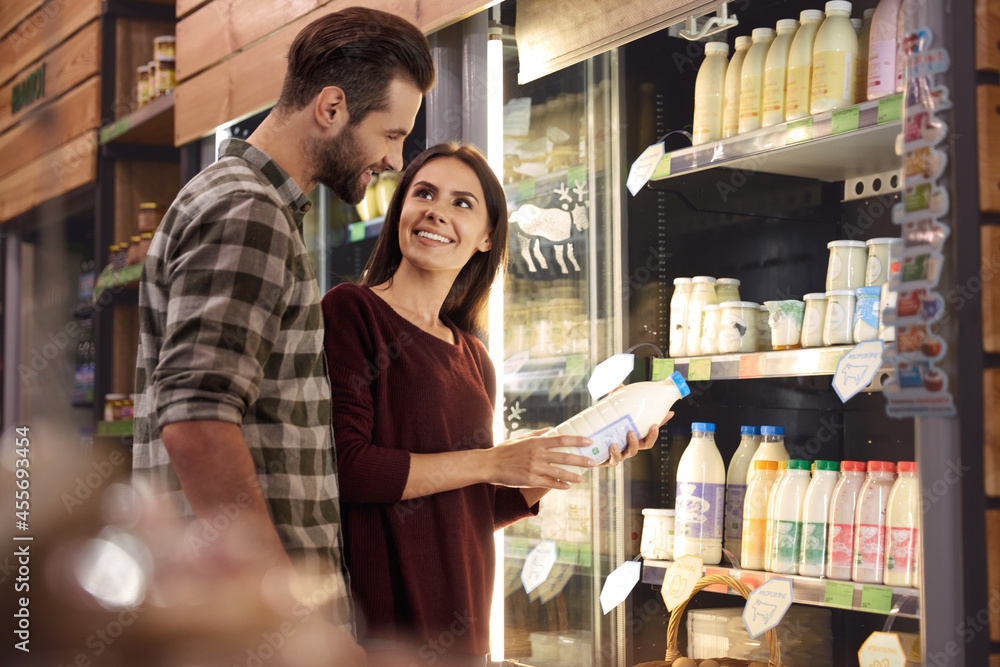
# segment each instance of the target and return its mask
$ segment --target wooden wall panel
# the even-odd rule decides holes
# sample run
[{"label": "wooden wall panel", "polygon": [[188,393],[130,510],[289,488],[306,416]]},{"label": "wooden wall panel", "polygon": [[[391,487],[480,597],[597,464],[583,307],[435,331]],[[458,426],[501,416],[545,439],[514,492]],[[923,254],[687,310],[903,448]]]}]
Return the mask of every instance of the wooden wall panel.
[{"label": "wooden wall panel", "polygon": [[0,84],[4,84],[56,46],[62,44],[75,32],[101,15],[102,0],[50,0],[35,12],[14,31],[0,41]]},{"label": "wooden wall panel", "polygon": [[980,85],[977,90],[978,147],[980,186],[980,206],[983,211],[1000,213],[1000,86]]},{"label": "wooden wall panel", "polygon": [[113,308],[112,319],[112,338],[113,342],[111,366],[111,393],[119,393],[127,396],[135,392],[135,368],[137,356],[139,335],[139,323],[138,306],[130,305],[118,305]]},{"label": "wooden wall panel", "polygon": [[88,130],[69,142],[35,160],[0,180],[0,222],[6,221],[19,214],[27,211],[45,201],[96,180],[96,168],[97,130]]},{"label": "wooden wall panel", "polygon": [[67,142],[87,130],[100,128],[100,77],[94,76],[53,102],[37,109],[8,131],[0,135],[0,155],[4,156],[0,163],[0,178]]},{"label": "wooden wall panel", "polygon": [[43,60],[46,64],[45,97],[13,114],[11,104],[14,85],[20,82],[31,71],[32,65],[21,72],[5,85],[0,86],[0,132],[26,116],[34,109],[60,96],[93,75],[98,74],[100,69],[101,37],[100,22],[94,21],[46,56]]},{"label": "wooden wall panel", "polygon": [[[987,564],[987,575],[988,599],[992,600],[995,596],[1000,595],[1000,510],[987,510],[986,514]],[[1000,640],[1000,614],[993,613],[991,609],[990,616],[990,639],[995,642]]]},{"label": "wooden wall panel", "polygon": [[115,181],[115,222],[114,227],[115,241],[123,241],[138,233],[137,217],[139,203],[150,201],[168,205],[173,201],[180,189],[180,165],[176,163],[164,163],[117,161],[115,165],[114,175]]},{"label": "wooden wall panel", "polygon": [[116,66],[115,101],[113,111],[115,121],[138,109],[138,99],[136,93],[136,68],[145,64],[154,59],[154,48],[153,39],[159,35],[175,35],[175,26],[173,22],[164,22],[128,19],[118,19],[116,31]]},{"label": "wooden wall panel", "polygon": [[[1000,226],[988,225],[982,228],[981,238],[982,268],[983,266],[982,279],[983,284],[982,297],[983,347],[985,352],[994,353],[1000,352],[1000,274],[997,269],[1000,264]],[[996,407],[1000,410],[1000,402]]]},{"label": "wooden wall panel", "polygon": [[994,0],[977,0],[976,4],[977,44],[976,68],[980,70],[1000,71],[1000,4]]},{"label": "wooden wall panel", "polygon": [[[299,19],[205,71],[180,83],[176,95],[175,118],[175,145],[179,146],[207,135],[219,125],[250,114],[272,105],[277,99],[283,81],[287,51],[296,34],[310,22],[321,16],[355,4],[356,0],[336,0]],[[367,6],[392,12],[409,20],[427,33],[473,13],[489,3],[484,0],[441,0],[431,3],[414,0],[369,0]],[[178,25],[178,50],[182,58],[186,47],[182,41],[182,27]],[[189,72],[199,67],[188,62]],[[218,30],[213,37],[220,40]],[[215,0],[216,4],[229,0]]]},{"label": "wooden wall panel", "polygon": [[0,5],[0,37],[5,36],[19,25],[21,21],[37,10],[42,5],[45,0],[4,0]]},{"label": "wooden wall panel", "polygon": [[210,1],[211,0],[176,0],[176,14],[177,18],[184,17]]},{"label": "wooden wall panel", "polygon": [[1000,369],[985,369],[983,374],[984,420],[984,485],[986,495],[992,497],[1000,497]]}]

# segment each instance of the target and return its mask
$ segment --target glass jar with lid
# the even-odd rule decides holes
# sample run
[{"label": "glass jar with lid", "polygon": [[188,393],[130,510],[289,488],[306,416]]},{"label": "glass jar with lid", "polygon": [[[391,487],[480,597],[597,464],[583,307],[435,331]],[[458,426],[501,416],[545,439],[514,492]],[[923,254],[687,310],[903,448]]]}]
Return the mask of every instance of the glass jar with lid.
[{"label": "glass jar with lid", "polygon": [[692,292],[689,298],[686,350],[688,356],[696,356],[701,354],[701,338],[703,322],[703,306],[711,304],[718,304],[715,288],[716,278],[707,276],[697,276],[692,279]]},{"label": "glass jar with lid", "polygon": [[689,297],[692,290],[692,278],[681,277],[673,279],[674,289],[670,304],[669,357],[683,357],[686,353],[686,340]]},{"label": "glass jar with lid", "polygon": [[823,342],[825,346],[849,344],[853,342],[853,321],[856,304],[856,295],[854,290],[831,290],[826,293],[827,299],[827,308],[824,323]]},{"label": "glass jar with lid", "polygon": [[149,84],[150,78],[148,65],[142,65],[137,68],[136,87],[136,92],[137,104],[139,108],[144,106],[150,101],[150,93]]},{"label": "glass jar with lid", "polygon": [[109,422],[117,421],[121,419],[121,410],[126,399],[124,394],[109,393],[105,397],[104,421]]},{"label": "glass jar with lid", "polygon": [[772,350],[771,337],[771,331],[769,321],[770,313],[768,309],[765,305],[760,305],[757,323],[758,334],[757,343],[757,347],[758,351],[768,351]]},{"label": "glass jar with lid", "polygon": [[829,242],[827,246],[830,251],[826,283],[826,290],[852,290],[865,285],[868,257],[868,252],[865,242],[861,241],[842,240]]},{"label": "glass jar with lid", "polygon": [[157,96],[171,93],[176,84],[176,77],[175,73],[176,61],[174,57],[162,57],[157,60],[156,81]]},{"label": "glass jar with lid", "polygon": [[890,253],[892,248],[902,245],[902,239],[897,237],[870,238],[866,243],[867,249],[867,265],[865,286],[873,286],[880,287],[884,283],[888,282],[890,262]]},{"label": "glass jar with lid", "polygon": [[719,341],[718,336],[721,313],[719,304],[705,304],[702,309],[703,315],[700,349],[700,354],[705,355],[713,355],[719,353]]},{"label": "glass jar with lid", "polygon": [[165,213],[166,209],[156,202],[143,202],[139,204],[137,219],[139,232],[155,232],[159,225]]},{"label": "glass jar with lid", "polygon": [[129,240],[129,244],[127,254],[127,263],[129,266],[139,264],[142,260],[140,257],[141,249],[140,245],[141,237],[138,235],[132,235]]},{"label": "glass jar with lid", "polygon": [[738,352],[756,352],[758,347],[758,322],[760,305],[754,302],[736,301],[725,301],[720,305],[721,311],[719,333],[719,352],[724,354]]},{"label": "glass jar with lid", "polygon": [[108,258],[110,267],[114,270],[119,270],[124,269],[127,265],[127,257],[120,244],[112,244],[109,248]]},{"label": "glass jar with lid", "polygon": [[719,304],[729,301],[740,301],[739,288],[741,281],[733,278],[721,278],[717,280],[715,288],[717,299]]},{"label": "glass jar with lid", "polygon": [[804,294],[805,309],[801,339],[802,348],[823,347],[823,334],[827,305],[827,296],[825,292]]}]

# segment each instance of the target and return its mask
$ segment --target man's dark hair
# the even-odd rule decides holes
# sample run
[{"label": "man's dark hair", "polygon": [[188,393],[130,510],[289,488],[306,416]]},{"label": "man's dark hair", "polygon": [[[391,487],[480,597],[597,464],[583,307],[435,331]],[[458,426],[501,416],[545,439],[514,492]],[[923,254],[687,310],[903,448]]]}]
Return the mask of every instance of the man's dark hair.
[{"label": "man's dark hair", "polygon": [[416,26],[393,14],[368,8],[352,7],[320,17],[301,30],[290,47],[286,75],[277,105],[278,112],[293,112],[302,109],[325,87],[336,86],[344,91],[352,125],[359,123],[369,112],[388,108],[388,85],[397,77],[410,81],[425,95],[435,83],[435,71],[428,41]]}]

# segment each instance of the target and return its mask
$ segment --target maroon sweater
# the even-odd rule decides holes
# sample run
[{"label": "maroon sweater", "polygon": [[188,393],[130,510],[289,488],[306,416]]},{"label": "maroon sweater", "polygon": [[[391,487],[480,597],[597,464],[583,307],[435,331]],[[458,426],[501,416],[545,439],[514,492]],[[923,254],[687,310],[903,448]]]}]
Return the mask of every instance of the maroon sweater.
[{"label": "maroon sweater", "polygon": [[[326,348],[332,392],[333,420],[347,567],[360,612],[359,637],[414,642],[422,659],[435,662],[450,644],[452,651],[482,655],[488,654],[489,617],[495,565],[493,531],[538,511],[536,505],[529,509],[519,490],[483,483],[440,493],[429,487],[422,497],[401,501],[409,470],[411,452],[425,454],[491,447],[496,375],[482,343],[444,319],[457,340],[454,345],[428,334],[398,314],[368,287],[343,284],[329,291],[322,300],[326,331]],[[450,471],[441,469],[442,481]]]}]

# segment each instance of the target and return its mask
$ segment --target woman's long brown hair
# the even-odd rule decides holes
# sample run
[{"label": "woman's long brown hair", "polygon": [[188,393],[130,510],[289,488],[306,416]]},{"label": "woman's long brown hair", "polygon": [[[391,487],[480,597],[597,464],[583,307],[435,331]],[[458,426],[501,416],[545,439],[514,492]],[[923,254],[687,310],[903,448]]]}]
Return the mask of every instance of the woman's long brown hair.
[{"label": "woman's long brown hair", "polygon": [[415,158],[405,170],[391,200],[376,246],[359,280],[360,285],[375,286],[390,282],[399,267],[402,257],[399,241],[399,223],[403,202],[416,175],[425,164],[435,159],[446,157],[457,158],[474,170],[483,189],[491,238],[491,249],[486,252],[477,252],[467,263],[456,278],[440,312],[453,321],[462,330],[472,334],[485,332],[489,291],[500,269],[506,265],[508,240],[508,219],[506,199],[503,189],[486,160],[474,146],[451,143],[443,143],[428,148]]}]

